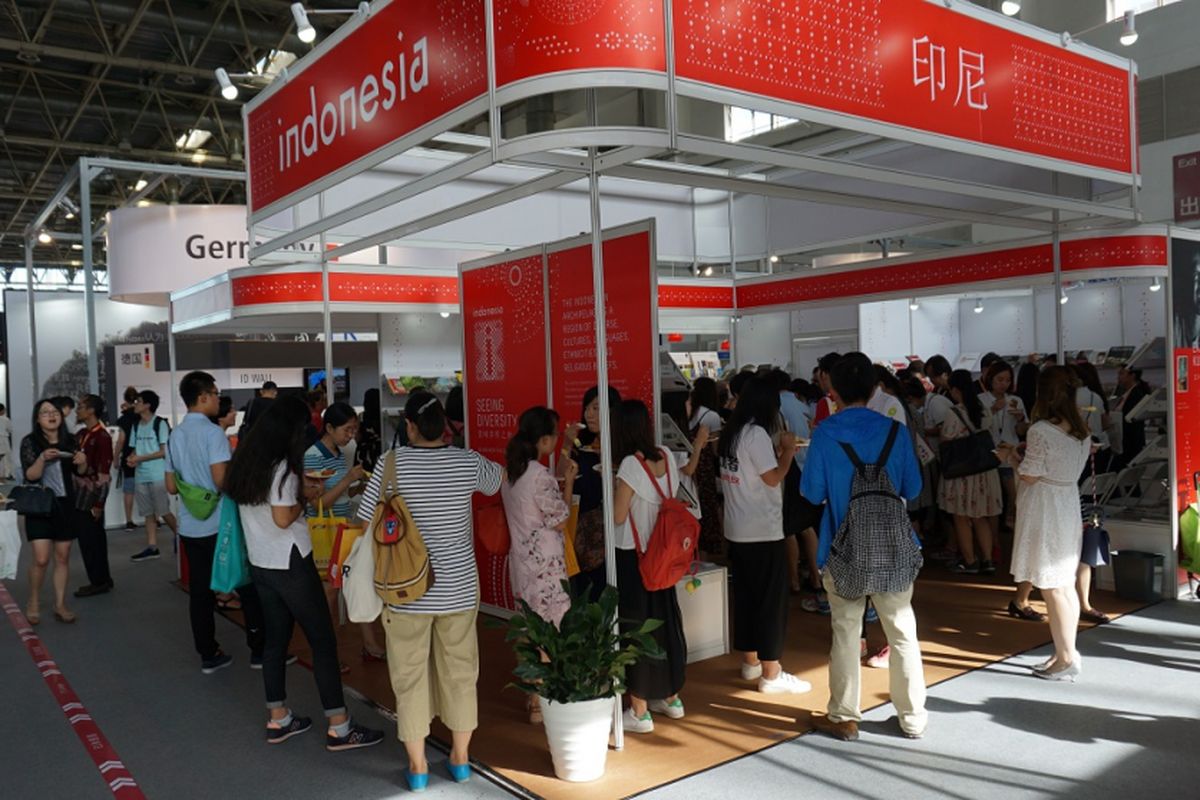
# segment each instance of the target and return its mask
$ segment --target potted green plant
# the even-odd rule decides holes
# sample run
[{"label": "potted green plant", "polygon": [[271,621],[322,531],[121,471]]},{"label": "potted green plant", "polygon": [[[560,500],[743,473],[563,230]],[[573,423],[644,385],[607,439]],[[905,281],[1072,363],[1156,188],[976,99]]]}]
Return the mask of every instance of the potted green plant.
[{"label": "potted green plant", "polygon": [[618,593],[614,587],[606,587],[597,602],[589,602],[585,594],[572,594],[566,580],[563,584],[570,597],[570,605],[558,627],[542,618],[523,601],[518,601],[519,611],[508,620],[506,640],[513,644],[517,658],[513,687],[538,696],[556,776],[566,781],[583,782],[598,779],[604,772],[615,696],[624,691],[625,668],[642,658],[664,659],[665,654],[651,635],[663,622],[649,619],[635,630],[618,631],[617,623]]}]

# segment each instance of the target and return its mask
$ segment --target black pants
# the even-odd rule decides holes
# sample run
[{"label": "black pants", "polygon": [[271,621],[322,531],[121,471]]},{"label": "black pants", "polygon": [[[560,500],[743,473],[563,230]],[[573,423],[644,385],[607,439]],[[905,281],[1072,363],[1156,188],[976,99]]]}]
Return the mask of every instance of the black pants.
[{"label": "black pants", "polygon": [[734,599],[734,649],[743,652],[757,652],[759,660],[776,661],[781,658],[785,640],[788,615],[789,597],[786,546],[783,540],[769,542],[749,543],[728,542],[728,552],[731,564]]},{"label": "black pants", "polygon": [[79,548],[89,583],[94,586],[111,584],[111,576],[109,564],[107,537],[103,514],[97,520],[90,511],[79,511],[77,524]]},{"label": "black pants", "polygon": [[687,648],[680,609],[675,587],[650,592],[645,588],[640,574],[637,554],[633,550],[617,549],[616,556],[618,579],[620,628],[624,632],[636,630],[648,619],[657,619],[663,622],[651,635],[667,656],[663,659],[642,658],[626,668],[626,681],[628,690],[632,695],[649,700],[665,699],[678,694],[684,685],[687,659]]},{"label": "black pants", "polygon": [[252,566],[252,574],[261,599],[266,629],[265,646],[263,652],[263,674],[268,708],[283,707],[286,700],[286,657],[295,622],[300,624],[313,652],[313,668],[321,701],[327,717],[345,712],[336,637],[324,591],[311,554],[302,558],[297,548],[292,547],[289,568],[285,570],[269,569]]},{"label": "black pants", "polygon": [[589,570],[580,572],[569,579],[574,593],[587,596],[590,602],[598,602],[603,591],[607,584],[606,566],[602,562],[599,567]]},{"label": "black pants", "polygon": [[[189,610],[195,648],[203,660],[212,659],[221,649],[215,638],[216,597],[210,586],[217,535],[205,537],[181,537],[189,568]],[[253,656],[258,657],[263,653],[264,637],[263,610],[254,585],[239,587],[238,592],[245,621],[247,644]]]}]

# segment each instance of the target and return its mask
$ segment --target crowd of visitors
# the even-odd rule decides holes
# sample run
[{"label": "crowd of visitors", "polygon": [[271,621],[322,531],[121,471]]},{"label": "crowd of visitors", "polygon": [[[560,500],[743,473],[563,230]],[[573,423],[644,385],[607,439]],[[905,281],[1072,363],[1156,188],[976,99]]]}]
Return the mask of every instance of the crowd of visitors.
[{"label": "crowd of visitors", "polygon": [[[1140,424],[1124,424],[1117,455],[1109,453],[1109,408],[1127,413],[1151,391],[1136,370],[1122,369],[1111,401],[1091,364],[1014,366],[988,353],[978,378],[938,355],[895,372],[857,352],[821,357],[809,382],[775,368],[735,373],[726,383],[699,377],[673,419],[691,444],[684,454],[660,447],[648,406],[608,388],[610,438],[602,437],[599,386],[584,393],[575,423],[542,406],[523,412],[501,465],[465,448],[461,389],[444,402],[422,389],[409,396],[394,446],[384,459],[378,391],[368,392],[362,415],[344,401],[326,405],[326,392],[283,395],[269,382],[247,406],[235,437],[238,411],[206,372],[188,372],[178,388],[187,412],[173,431],[153,391],[126,390],[113,441],[101,397],[46,398],[34,407],[33,430],[19,445],[23,481],[45,489],[48,510],[24,519],[33,554],[26,617],[40,623],[42,586],[52,561],[53,615],[64,624],[77,621],[67,602],[69,554],[77,538],[89,581],[73,594],[80,599],[112,591],[103,509],[114,477],[124,495],[127,528],[134,508],[145,521],[146,545],[132,561],[159,559],[159,526],[176,533],[188,563],[189,620],[201,671],[208,675],[234,662],[216,640],[217,607],[239,607],[244,615],[250,666],[263,672],[267,742],[277,745],[311,728],[312,720],[293,711],[285,693],[289,646],[297,623],[309,642],[330,752],[378,744],[384,734],[351,721],[345,706],[335,626],[336,592],[317,572],[311,530],[328,518],[372,524],[378,505],[398,494],[422,537],[435,580],[415,601],[385,605],[380,624],[359,623],[363,661],[386,663],[397,702],[398,733],[409,755],[408,785],[421,790],[429,779],[423,743],[436,716],[453,732],[449,769],[456,781],[469,779],[469,743],[477,722],[479,581],[472,538],[472,496],[501,494],[511,542],[508,562],[514,595],[556,626],[571,603],[566,589],[595,600],[606,583],[605,515],[601,468],[606,447],[614,467],[615,568],[622,625],[661,620],[653,635],[665,658],[640,660],[628,669],[627,732],[651,733],[655,714],[681,719],[688,650],[675,589],[647,589],[639,566],[664,498],[690,492],[699,521],[698,553],[729,565],[733,596],[733,646],[741,655],[740,678],[764,694],[803,694],[812,686],[783,668],[791,595],[802,610],[832,618],[828,713],[814,718],[817,729],[843,740],[858,736],[860,666],[888,668],[901,731],[914,739],[926,729],[925,686],[913,607],[913,581],[926,558],[961,576],[993,575],[1002,568],[1004,531],[1013,531],[1010,567],[1016,588],[1006,612],[1022,620],[1047,621],[1030,603],[1035,587],[1045,600],[1056,653],[1033,673],[1050,681],[1075,680],[1083,670],[1074,635],[1079,618],[1108,621],[1089,601],[1092,569],[1107,557],[1085,538],[1077,486],[1102,464],[1125,465],[1146,442]],[[224,514],[216,513],[223,498],[237,506],[251,577],[234,595],[215,595],[210,586]],[[887,644],[874,652],[867,647],[868,624],[879,622]],[[526,708],[531,722],[542,721],[535,696]]]}]

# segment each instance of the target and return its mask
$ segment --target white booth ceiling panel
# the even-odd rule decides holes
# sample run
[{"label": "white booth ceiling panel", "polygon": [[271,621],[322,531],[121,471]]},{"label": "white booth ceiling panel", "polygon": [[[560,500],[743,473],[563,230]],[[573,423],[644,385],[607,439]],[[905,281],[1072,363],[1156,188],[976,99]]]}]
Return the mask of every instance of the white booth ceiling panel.
[{"label": "white booth ceiling panel", "polygon": [[[771,198],[768,204],[769,246],[771,252],[802,250],[819,244],[845,239],[867,238],[873,233],[891,231],[926,224],[933,220],[919,215],[877,211],[824,204]],[[739,253],[747,252],[739,241],[737,248]]]}]

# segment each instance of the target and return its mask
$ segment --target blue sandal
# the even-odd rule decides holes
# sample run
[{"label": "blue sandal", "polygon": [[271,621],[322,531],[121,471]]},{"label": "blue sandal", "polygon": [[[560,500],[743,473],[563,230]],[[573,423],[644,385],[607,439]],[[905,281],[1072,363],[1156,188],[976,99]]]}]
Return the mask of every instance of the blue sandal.
[{"label": "blue sandal", "polygon": [[422,792],[426,790],[429,782],[429,773],[414,773],[405,768],[404,773],[410,792]]}]

